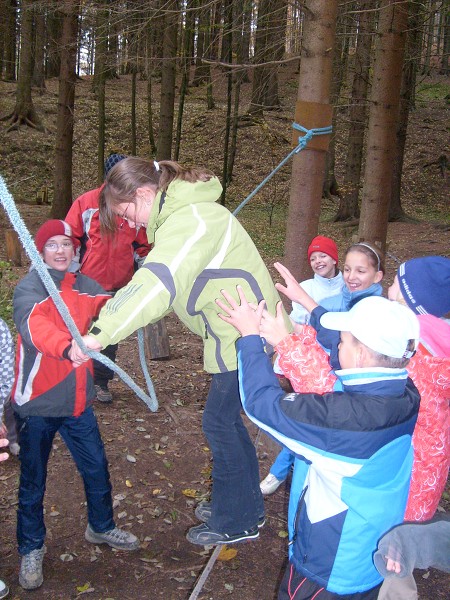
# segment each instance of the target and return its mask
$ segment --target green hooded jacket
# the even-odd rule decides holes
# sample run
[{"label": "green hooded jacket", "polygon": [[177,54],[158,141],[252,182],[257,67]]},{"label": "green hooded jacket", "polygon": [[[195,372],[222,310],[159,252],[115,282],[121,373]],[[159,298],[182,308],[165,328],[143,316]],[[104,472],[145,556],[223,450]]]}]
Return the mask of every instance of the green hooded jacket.
[{"label": "green hooded jacket", "polygon": [[222,298],[221,290],[225,289],[237,299],[236,284],[241,285],[249,301],[258,302],[264,298],[269,311],[274,315],[276,304],[280,299],[270,275],[253,242],[236,218],[225,208],[216,202],[221,193],[221,183],[215,177],[206,182],[189,183],[178,179],[173,181],[165,194],[160,192],[156,196],[147,227],[148,240],[154,245],[141,268],[136,272],[131,281],[106,303],[90,332],[104,347],[121,341],[137,329],[157,321],[173,310],[189,329],[204,339],[204,369],[211,373],[226,372],[237,369],[235,344],[238,334],[234,328],[219,318],[215,299]]}]

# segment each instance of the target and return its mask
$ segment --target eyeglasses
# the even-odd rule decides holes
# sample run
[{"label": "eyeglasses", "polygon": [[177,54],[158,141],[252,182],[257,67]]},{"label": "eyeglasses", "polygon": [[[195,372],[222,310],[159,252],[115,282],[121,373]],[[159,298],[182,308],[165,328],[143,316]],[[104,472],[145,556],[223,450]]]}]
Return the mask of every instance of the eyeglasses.
[{"label": "eyeglasses", "polygon": [[128,221],[128,218],[126,216],[128,210],[131,203],[132,202],[129,202],[122,215],[119,215],[119,218],[123,219],[120,225],[120,228],[124,227],[125,221]]},{"label": "eyeglasses", "polygon": [[55,242],[51,242],[47,244],[45,244],[44,248],[49,251],[52,252],[56,252],[60,247],[64,250],[73,249],[73,243],[69,241],[65,241],[60,244],[59,244]]}]

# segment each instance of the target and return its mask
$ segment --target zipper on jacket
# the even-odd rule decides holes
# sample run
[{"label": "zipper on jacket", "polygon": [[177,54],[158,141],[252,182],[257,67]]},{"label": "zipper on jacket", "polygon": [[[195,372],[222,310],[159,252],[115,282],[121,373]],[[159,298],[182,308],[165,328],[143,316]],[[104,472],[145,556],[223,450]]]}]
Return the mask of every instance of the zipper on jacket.
[{"label": "zipper on jacket", "polygon": [[293,535],[291,540],[289,541],[288,546],[292,545],[295,543],[297,536],[297,529],[299,518],[300,511],[303,503],[304,501],[304,497],[308,488],[308,484],[304,489],[303,489],[299,499],[297,507],[293,525]]}]

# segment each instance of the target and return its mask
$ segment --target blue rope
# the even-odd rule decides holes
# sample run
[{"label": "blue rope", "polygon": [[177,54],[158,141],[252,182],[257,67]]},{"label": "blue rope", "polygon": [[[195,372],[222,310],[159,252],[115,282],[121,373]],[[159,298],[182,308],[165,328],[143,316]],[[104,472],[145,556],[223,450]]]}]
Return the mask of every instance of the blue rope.
[{"label": "blue rope", "polygon": [[[148,407],[153,413],[157,410],[158,404],[153,385],[146,367],[144,373],[148,388],[149,396],[143,392],[125,372],[112,361],[100,353],[86,348],[79,331],[57,289],[42,259],[26,226],[19,213],[11,195],[2,176],[0,174],[0,200],[14,228],[18,234],[24,248],[37,271],[69,331],[80,347],[83,352],[92,358],[102,363],[117,373],[121,379],[125,382]],[[144,362],[141,356],[141,365]]]},{"label": "blue rope", "polygon": [[259,191],[294,155],[299,153],[315,135],[327,135],[332,133],[332,126],[329,126],[321,128],[314,128],[309,130],[294,122],[292,127],[297,130],[301,131],[306,134],[298,139],[298,144],[279,164],[241,203],[234,211],[233,215],[237,215],[240,211]]}]

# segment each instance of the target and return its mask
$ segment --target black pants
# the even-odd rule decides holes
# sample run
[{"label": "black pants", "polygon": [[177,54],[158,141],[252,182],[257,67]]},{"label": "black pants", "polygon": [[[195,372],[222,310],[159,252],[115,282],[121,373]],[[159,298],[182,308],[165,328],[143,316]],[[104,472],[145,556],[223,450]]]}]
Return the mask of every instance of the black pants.
[{"label": "black pants", "polygon": [[280,586],[278,596],[278,600],[377,600],[378,594],[381,584],[367,591],[353,594],[339,595],[328,591],[316,583],[306,578],[297,572],[292,564],[288,563],[287,567]]},{"label": "black pants", "polygon": [[[111,369],[98,361],[94,360],[93,362],[94,376],[94,384],[103,387],[107,387],[109,381],[113,379],[115,373]],[[118,344],[114,344],[108,346],[101,351],[101,354],[105,356],[115,363]]]}]

